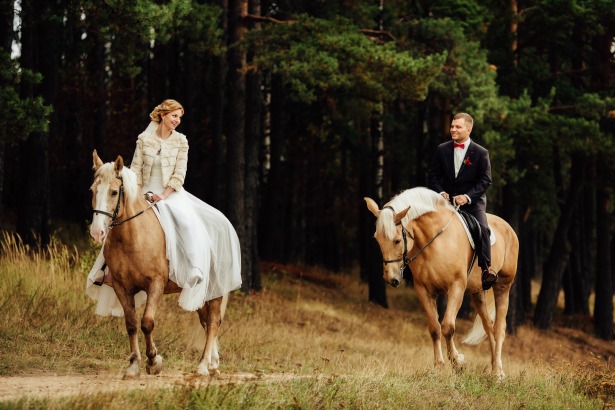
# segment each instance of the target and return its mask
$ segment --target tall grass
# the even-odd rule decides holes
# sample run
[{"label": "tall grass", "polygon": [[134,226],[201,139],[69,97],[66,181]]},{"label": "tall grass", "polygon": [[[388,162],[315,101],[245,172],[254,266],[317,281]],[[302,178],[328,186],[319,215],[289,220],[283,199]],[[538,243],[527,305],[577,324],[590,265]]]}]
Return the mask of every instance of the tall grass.
[{"label": "tall grass", "polygon": [[[12,408],[106,408],[117,409],[170,408],[323,408],[457,408],[461,409],[526,408],[601,408],[614,404],[613,391],[607,387],[614,379],[600,368],[555,368],[544,363],[519,360],[506,354],[505,344],[504,367],[508,377],[499,384],[491,377],[487,342],[477,347],[459,346],[469,363],[463,372],[455,372],[448,366],[434,370],[431,343],[425,320],[413,291],[407,287],[389,291],[390,310],[368,303],[366,285],[349,275],[334,275],[321,270],[263,263],[263,291],[252,295],[232,294],[220,335],[223,383],[188,376],[196,369],[203,341],[196,314],[181,311],[174,296],[166,297],[157,315],[155,338],[158,349],[165,359],[166,372],[180,372],[186,376],[173,387],[118,391],[52,399],[25,398],[0,405]],[[4,234],[0,248],[0,375],[24,375],[40,372],[62,374],[87,373],[118,374],[127,363],[128,345],[122,318],[94,316],[94,304],[85,294],[85,277],[97,252],[94,247],[83,252],[55,241],[45,250],[29,250],[14,235]],[[469,321],[458,321],[458,334],[470,328]],[[252,379],[234,379],[233,374],[252,374]],[[143,375],[142,380],[151,380],[152,376]]]}]

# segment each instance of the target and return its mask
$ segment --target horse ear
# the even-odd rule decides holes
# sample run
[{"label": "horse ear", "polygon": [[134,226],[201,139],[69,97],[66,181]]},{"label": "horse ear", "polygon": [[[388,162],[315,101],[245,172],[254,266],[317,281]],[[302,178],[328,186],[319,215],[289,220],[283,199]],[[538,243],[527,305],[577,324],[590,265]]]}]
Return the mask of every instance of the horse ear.
[{"label": "horse ear", "polygon": [[118,155],[117,159],[115,161],[114,169],[118,175],[120,174],[124,166],[123,158],[122,157]]},{"label": "horse ear", "polygon": [[410,205],[409,207],[405,208],[407,209],[401,211],[395,215],[395,219],[394,220],[396,224],[398,223],[404,218],[411,207]]},{"label": "horse ear", "polygon": [[375,201],[368,197],[365,197],[364,200],[366,201],[367,207],[375,216],[377,218],[379,215],[380,214],[380,210],[378,206]]},{"label": "horse ear", "polygon": [[95,150],[94,148],[93,155],[93,168],[95,171],[99,169],[103,164],[103,162],[99,157],[97,154],[96,148]]}]

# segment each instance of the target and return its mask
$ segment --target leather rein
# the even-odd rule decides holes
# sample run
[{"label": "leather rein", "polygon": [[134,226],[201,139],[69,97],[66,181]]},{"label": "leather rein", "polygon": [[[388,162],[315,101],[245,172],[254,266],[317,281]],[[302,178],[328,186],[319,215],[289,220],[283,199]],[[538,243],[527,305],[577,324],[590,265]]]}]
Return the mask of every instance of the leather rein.
[{"label": "leather rein", "polygon": [[[403,272],[406,266],[407,266],[417,258],[432,242],[446,230],[452,221],[456,213],[453,213],[451,217],[444,227],[438,232],[412,257],[408,259],[407,237],[409,236],[414,242],[415,238],[406,228],[400,221],[395,224],[397,225],[401,225],[402,231],[402,236],[404,244],[404,248],[402,257],[400,258],[389,260],[384,260],[383,262],[385,266],[389,263],[399,262],[403,262],[400,268],[400,276],[403,277]],[[384,206],[383,210],[387,208],[392,210],[392,211],[395,216],[395,210],[390,206]]]},{"label": "leather rein", "polygon": [[[146,208],[136,214],[129,217],[123,220],[119,221],[116,220],[119,212],[122,200],[124,196],[124,185],[122,176],[117,176],[115,177],[121,181],[117,203],[113,213],[95,209],[92,211],[96,214],[101,214],[111,218],[111,222],[109,226],[109,230],[139,216],[144,213],[148,209],[155,205],[151,203],[147,208]],[[145,195],[147,196],[150,192]]]}]

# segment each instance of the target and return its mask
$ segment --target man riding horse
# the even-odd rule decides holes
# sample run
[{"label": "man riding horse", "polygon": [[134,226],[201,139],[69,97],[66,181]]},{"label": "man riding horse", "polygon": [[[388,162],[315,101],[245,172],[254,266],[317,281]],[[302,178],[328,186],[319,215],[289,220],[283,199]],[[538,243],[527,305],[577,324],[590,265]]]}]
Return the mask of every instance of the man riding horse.
[{"label": "man riding horse", "polygon": [[439,193],[447,200],[460,206],[460,209],[474,216],[482,229],[481,244],[477,243],[478,263],[482,270],[482,285],[484,290],[490,289],[498,280],[498,274],[491,269],[491,255],[490,230],[487,222],[486,209],[486,192],[491,183],[491,167],[488,150],[471,140],[470,135],[473,125],[473,118],[468,113],[459,113],[454,116],[450,129],[452,140],[439,145],[431,162],[428,177],[429,188]]}]

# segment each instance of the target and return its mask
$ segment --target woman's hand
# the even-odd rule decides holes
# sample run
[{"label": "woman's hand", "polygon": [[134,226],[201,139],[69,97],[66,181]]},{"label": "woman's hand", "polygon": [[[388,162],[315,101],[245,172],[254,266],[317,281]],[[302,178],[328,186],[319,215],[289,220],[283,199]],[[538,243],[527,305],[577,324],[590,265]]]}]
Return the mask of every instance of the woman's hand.
[{"label": "woman's hand", "polygon": [[166,199],[166,194],[165,196],[163,192],[162,194],[154,194],[152,197],[152,198],[154,202],[158,202],[162,200]]}]

